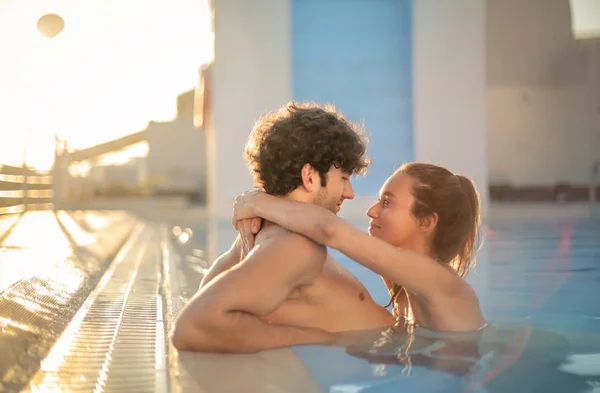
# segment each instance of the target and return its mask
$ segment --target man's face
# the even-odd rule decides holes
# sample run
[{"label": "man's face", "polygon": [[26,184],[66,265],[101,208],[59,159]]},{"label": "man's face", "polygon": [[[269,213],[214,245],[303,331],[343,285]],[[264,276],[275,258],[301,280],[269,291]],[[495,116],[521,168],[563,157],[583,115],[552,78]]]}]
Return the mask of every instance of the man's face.
[{"label": "man's face", "polygon": [[325,208],[337,214],[341,207],[342,202],[346,199],[354,199],[354,194],[350,178],[350,174],[344,172],[333,165],[326,175],[326,186],[321,188],[318,192],[316,198],[313,202],[315,204]]}]

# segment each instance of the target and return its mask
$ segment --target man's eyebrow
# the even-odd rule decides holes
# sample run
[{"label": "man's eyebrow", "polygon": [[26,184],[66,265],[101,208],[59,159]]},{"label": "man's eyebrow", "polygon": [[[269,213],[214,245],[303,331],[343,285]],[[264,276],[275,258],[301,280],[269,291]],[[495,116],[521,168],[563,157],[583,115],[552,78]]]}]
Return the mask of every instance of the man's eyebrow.
[{"label": "man's eyebrow", "polygon": [[396,196],[390,192],[389,191],[385,191],[385,192],[379,194],[382,196],[386,196],[394,198],[396,198]]}]

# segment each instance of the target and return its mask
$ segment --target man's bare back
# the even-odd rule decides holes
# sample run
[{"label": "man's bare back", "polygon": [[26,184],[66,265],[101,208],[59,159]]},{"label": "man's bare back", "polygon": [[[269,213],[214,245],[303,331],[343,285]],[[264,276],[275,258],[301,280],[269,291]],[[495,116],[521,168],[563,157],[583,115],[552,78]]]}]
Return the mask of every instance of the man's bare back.
[{"label": "man's bare back", "polygon": [[[327,254],[325,261],[314,261],[318,264],[322,264],[322,268],[313,276],[309,283],[294,288],[290,288],[288,298],[273,312],[264,318],[266,321],[279,324],[318,328],[332,332],[369,329],[394,325],[395,320],[390,313],[374,301],[362,283],[340,264]],[[269,243],[277,241],[279,237],[289,235],[288,231],[274,224],[266,223],[262,230],[256,235],[255,243],[257,247],[268,247]],[[280,263],[285,263],[286,254],[282,253]],[[267,279],[269,272],[265,272]],[[293,253],[294,249],[287,252]]]}]

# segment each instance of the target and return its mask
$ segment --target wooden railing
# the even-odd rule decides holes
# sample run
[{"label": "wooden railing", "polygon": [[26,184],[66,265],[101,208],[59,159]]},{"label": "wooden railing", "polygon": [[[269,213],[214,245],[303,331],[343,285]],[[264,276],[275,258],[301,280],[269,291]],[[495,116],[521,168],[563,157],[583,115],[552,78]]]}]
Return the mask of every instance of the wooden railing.
[{"label": "wooden railing", "polygon": [[28,210],[41,210],[52,209],[53,192],[52,187],[52,176],[26,168],[7,165],[0,165],[0,215],[22,213]]}]

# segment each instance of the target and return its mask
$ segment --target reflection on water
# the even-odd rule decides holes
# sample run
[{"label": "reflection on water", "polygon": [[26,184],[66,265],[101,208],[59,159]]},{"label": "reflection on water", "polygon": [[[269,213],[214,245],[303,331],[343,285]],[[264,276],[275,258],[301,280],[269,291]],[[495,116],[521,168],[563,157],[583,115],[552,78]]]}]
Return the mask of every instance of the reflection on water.
[{"label": "reflection on water", "polygon": [[182,352],[178,354],[179,369],[178,380],[184,392],[200,392],[221,393],[244,392],[319,393],[323,392],[298,356],[289,347],[280,349],[251,354],[223,354]]},{"label": "reflection on water", "polygon": [[183,229],[179,226],[175,226],[172,230],[173,235],[174,235],[179,242],[179,243],[184,244],[191,240],[193,235],[193,233],[192,229],[188,228]]},{"label": "reflection on water", "polygon": [[315,377],[324,391],[335,392],[384,392],[401,391],[420,392],[497,392],[501,393],[524,392],[536,393],[559,392],[591,392],[594,385],[600,383],[600,367],[596,367],[594,374],[582,374],[576,370],[566,370],[564,366],[571,362],[569,343],[564,337],[556,333],[524,326],[507,328],[492,326],[477,332],[441,333],[419,328],[408,330],[404,326],[380,330],[345,332],[342,342],[345,347],[344,355],[336,348],[316,347],[299,347],[295,350]]}]

